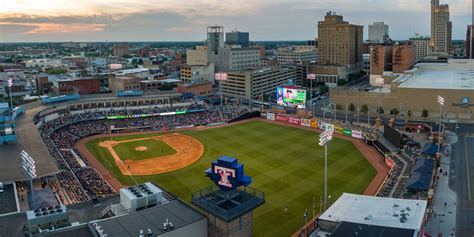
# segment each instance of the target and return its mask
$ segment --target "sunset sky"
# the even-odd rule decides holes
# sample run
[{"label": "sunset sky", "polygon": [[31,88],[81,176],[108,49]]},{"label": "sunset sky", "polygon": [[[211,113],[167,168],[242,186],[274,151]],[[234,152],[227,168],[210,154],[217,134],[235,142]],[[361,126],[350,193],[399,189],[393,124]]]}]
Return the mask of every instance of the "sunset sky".
[{"label": "sunset sky", "polygon": [[[363,25],[366,37],[368,29],[367,25],[375,21],[383,21],[390,26],[390,35],[392,39],[405,39],[416,32],[426,35],[430,34],[430,0],[228,0],[77,0],[0,0],[0,42],[23,41],[172,41],[192,41],[205,39],[206,25],[222,24],[227,32],[236,28],[242,31],[249,31],[251,40],[306,40],[316,37],[316,22],[323,19],[327,10],[343,14],[344,19],[352,23]],[[454,39],[465,39],[466,25],[471,23],[471,0],[441,0],[442,3],[448,3],[450,7]]]}]

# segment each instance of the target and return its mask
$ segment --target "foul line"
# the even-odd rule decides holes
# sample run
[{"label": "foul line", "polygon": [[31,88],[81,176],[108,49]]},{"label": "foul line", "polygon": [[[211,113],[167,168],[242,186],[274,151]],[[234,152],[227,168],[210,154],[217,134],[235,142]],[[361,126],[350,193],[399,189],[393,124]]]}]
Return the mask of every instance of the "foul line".
[{"label": "foul line", "polygon": [[469,169],[468,154],[467,143],[467,139],[465,135],[464,139],[465,145],[465,155],[466,167],[467,177],[468,193],[468,197],[471,202],[471,193],[470,176]]}]

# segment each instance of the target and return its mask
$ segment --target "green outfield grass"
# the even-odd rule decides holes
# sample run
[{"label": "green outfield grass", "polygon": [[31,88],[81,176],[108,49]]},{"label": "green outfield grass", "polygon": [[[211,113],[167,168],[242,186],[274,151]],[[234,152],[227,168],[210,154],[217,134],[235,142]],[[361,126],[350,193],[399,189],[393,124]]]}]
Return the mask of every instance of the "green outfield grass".
[{"label": "green outfield grass", "polygon": [[[169,155],[176,154],[176,150],[175,150],[163,141],[153,139],[149,138],[151,139],[146,139],[142,140],[126,142],[120,143],[113,147],[113,148],[120,158],[122,160],[140,160],[153,158],[163,156]],[[137,151],[135,148],[140,146],[144,146],[148,149],[144,151]]]},{"label": "green outfield grass", "polygon": [[[190,201],[192,192],[213,184],[204,174],[204,170],[210,167],[212,161],[223,155],[237,157],[245,166],[245,174],[253,177],[253,182],[250,186],[265,192],[266,203],[255,210],[254,215],[254,236],[289,236],[305,223],[303,216],[306,209],[312,218],[313,208],[313,198],[317,200],[315,212],[319,212],[319,200],[324,191],[324,167],[323,148],[317,145],[318,141],[318,134],[311,131],[272,124],[264,122],[253,121],[245,123],[221,128],[210,129],[202,131],[186,131],[182,133],[195,137],[205,145],[205,151],[202,158],[197,162],[183,169],[164,174],[145,176],[133,176],[137,182],[152,181],[186,201]],[[328,146],[328,187],[332,202],[336,200],[343,192],[362,193],[375,175],[376,171],[351,142],[335,138]],[[87,142],[86,146],[112,173],[120,182],[130,185],[134,184],[130,177],[123,176],[113,162],[112,158],[107,150],[98,146],[100,139]],[[124,140],[143,137],[154,136],[155,134],[115,137],[114,140]],[[285,206],[289,207],[285,213]]]}]

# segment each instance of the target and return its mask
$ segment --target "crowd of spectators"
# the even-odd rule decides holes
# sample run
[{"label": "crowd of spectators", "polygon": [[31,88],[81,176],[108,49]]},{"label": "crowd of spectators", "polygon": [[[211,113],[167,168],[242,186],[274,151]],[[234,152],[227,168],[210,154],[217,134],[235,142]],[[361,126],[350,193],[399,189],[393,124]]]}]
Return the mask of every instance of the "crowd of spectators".
[{"label": "crowd of spectators", "polygon": [[[92,135],[108,133],[115,129],[129,129],[138,128],[142,130],[152,130],[157,131],[197,125],[202,125],[225,122],[235,118],[247,112],[246,108],[238,106],[220,107],[205,107],[201,105],[194,105],[183,107],[170,106],[160,107],[151,107],[147,109],[139,109],[129,108],[125,110],[111,109],[106,111],[100,110],[88,110],[81,113],[63,113],[55,119],[44,123],[39,129],[42,137],[51,154],[61,171],[57,176],[59,183],[52,183],[51,186],[60,200],[64,203],[70,204],[83,202],[93,199],[105,198],[116,193],[95,168],[91,167],[88,163],[75,148],[75,144],[81,139]],[[183,114],[139,117],[134,115],[145,114],[149,115],[166,112],[179,111],[196,111]],[[106,119],[112,116],[124,116],[128,118],[114,119]]]}]

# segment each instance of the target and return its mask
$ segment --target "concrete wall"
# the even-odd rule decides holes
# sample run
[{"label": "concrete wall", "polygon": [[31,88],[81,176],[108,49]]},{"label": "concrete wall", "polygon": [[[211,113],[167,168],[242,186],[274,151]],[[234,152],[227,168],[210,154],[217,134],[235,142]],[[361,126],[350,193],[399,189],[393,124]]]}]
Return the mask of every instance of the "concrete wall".
[{"label": "concrete wall", "polygon": [[[443,116],[451,118],[467,119],[471,118],[474,110],[474,106],[472,101],[474,98],[474,90],[448,90],[424,89],[396,88],[391,87],[391,93],[382,93],[379,98],[379,93],[374,93],[362,91],[357,91],[334,89],[330,89],[330,102],[340,104],[344,108],[345,104],[353,104],[357,107],[365,104],[371,107],[371,112],[376,113],[376,109],[380,97],[381,105],[385,112],[384,114],[389,114],[390,109],[397,108],[403,114],[407,114],[408,110],[411,110],[413,116],[421,116],[422,109],[427,109],[429,113],[429,117],[439,117],[440,107],[436,100],[438,95],[445,97],[445,105],[443,108]],[[459,106],[463,97],[468,97],[472,106],[468,107]]]}]

